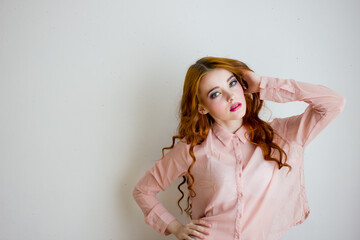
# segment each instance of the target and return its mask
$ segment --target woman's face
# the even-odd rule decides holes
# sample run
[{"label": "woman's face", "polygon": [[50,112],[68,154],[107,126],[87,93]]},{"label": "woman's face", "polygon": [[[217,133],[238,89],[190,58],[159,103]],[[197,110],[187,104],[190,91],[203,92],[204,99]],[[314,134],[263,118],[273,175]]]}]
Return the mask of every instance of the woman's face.
[{"label": "woman's face", "polygon": [[246,103],[242,86],[240,84],[232,72],[222,68],[216,68],[205,75],[201,80],[199,84],[199,93],[202,104],[199,104],[199,111],[201,114],[205,114],[209,113],[214,119],[218,123],[223,126],[234,126],[234,124],[242,124],[242,119],[246,112]]}]

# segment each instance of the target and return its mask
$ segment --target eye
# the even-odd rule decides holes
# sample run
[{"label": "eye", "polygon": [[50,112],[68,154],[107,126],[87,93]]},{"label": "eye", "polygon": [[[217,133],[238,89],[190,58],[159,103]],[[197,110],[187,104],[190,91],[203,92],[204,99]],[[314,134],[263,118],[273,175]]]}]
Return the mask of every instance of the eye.
[{"label": "eye", "polygon": [[230,82],[229,86],[230,84],[230,88],[231,87],[237,84],[238,83],[237,79],[234,79]]},{"label": "eye", "polygon": [[220,92],[215,92],[211,94],[210,93],[210,98],[213,99],[220,95]]}]

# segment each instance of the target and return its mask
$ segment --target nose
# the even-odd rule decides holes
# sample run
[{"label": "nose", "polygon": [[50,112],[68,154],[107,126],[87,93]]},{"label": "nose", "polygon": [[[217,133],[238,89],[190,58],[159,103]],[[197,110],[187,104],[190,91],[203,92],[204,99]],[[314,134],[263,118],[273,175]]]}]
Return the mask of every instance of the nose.
[{"label": "nose", "polygon": [[233,102],[235,98],[233,94],[229,94],[228,98],[228,102]]}]

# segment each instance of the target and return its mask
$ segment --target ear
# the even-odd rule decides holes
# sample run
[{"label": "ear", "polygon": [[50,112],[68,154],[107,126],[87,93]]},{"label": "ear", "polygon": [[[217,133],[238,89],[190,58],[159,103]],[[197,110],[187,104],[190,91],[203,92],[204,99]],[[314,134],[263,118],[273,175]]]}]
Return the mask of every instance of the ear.
[{"label": "ear", "polygon": [[199,113],[204,115],[208,113],[208,112],[205,108],[205,107],[200,104],[198,104],[198,109]]}]

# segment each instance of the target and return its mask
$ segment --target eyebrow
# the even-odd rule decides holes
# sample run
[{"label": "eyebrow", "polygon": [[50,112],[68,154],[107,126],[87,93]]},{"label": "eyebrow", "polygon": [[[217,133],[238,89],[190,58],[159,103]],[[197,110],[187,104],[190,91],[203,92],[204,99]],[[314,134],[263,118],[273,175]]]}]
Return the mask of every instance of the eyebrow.
[{"label": "eyebrow", "polygon": [[[208,91],[207,95],[209,95],[210,92],[217,88],[220,88],[217,86],[213,88]],[[233,76],[234,78],[234,74],[232,74],[227,80],[227,82],[231,80],[232,78]]]}]

